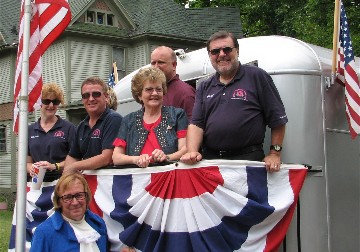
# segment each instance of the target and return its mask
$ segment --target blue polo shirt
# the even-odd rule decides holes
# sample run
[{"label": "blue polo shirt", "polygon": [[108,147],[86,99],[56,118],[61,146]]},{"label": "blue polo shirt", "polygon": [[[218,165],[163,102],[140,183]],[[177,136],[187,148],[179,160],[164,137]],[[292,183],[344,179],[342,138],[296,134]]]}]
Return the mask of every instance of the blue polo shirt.
[{"label": "blue polo shirt", "polygon": [[[36,122],[32,124],[28,127],[28,155],[32,157],[34,163],[41,161],[47,161],[51,163],[58,163],[64,161],[69,151],[75,136],[76,127],[71,123],[57,116],[58,119],[54,126],[47,132],[43,130],[40,124],[40,119]],[[47,171],[44,178],[44,181],[49,181],[59,178],[62,172],[57,171]]]},{"label": "blue polo shirt", "polygon": [[215,150],[233,150],[263,143],[265,135],[266,124],[271,128],[286,124],[288,120],[285,111],[282,101],[270,75],[263,70],[257,67],[245,65],[240,65],[237,73],[231,82],[225,85],[220,82],[218,73],[213,75],[200,84],[196,92],[196,98],[191,123],[196,125],[204,130],[203,146]]},{"label": "blue polo shirt", "polygon": [[90,158],[97,155],[101,154],[103,150],[108,149],[114,149],[113,142],[116,137],[122,120],[122,116],[116,112],[106,107],[106,109],[93,127],[94,128],[90,128],[89,123],[90,116],[88,116],[82,121],[81,121],[76,130],[76,135],[74,143],[71,148],[69,154],[72,157],[80,160]]}]

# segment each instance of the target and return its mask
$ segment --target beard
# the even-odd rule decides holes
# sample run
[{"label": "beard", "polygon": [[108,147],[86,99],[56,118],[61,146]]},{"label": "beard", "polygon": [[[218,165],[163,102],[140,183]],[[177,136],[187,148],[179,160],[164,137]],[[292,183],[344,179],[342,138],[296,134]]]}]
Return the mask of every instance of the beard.
[{"label": "beard", "polygon": [[[225,58],[219,59],[216,61],[211,63],[216,71],[222,76],[227,76],[235,74],[238,68],[239,64],[237,60],[230,59],[226,57]],[[225,64],[218,61],[224,60],[227,63]]]}]

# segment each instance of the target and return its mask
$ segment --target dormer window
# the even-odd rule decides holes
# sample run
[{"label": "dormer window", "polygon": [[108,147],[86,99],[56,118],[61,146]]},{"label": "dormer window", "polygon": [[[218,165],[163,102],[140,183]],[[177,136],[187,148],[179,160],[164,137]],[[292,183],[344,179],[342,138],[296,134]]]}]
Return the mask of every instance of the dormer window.
[{"label": "dormer window", "polygon": [[86,14],[86,21],[84,22],[90,23],[94,23],[99,25],[114,26],[115,26],[115,18],[114,14],[104,12],[104,11],[99,12],[95,11],[87,11]]},{"label": "dormer window", "polygon": [[97,13],[97,24],[102,24],[100,25],[104,24],[104,13]]},{"label": "dormer window", "polygon": [[107,14],[107,25],[112,26],[114,26],[114,15],[110,14]]},{"label": "dormer window", "polygon": [[87,18],[86,17],[86,22],[90,23],[94,23],[94,19],[95,13],[92,11],[88,11],[86,16]]}]

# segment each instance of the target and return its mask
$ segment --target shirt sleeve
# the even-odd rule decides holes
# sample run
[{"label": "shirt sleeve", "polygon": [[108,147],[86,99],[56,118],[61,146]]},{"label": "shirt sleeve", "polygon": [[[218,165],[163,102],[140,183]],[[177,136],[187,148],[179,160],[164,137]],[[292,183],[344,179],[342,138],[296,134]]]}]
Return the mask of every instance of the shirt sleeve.
[{"label": "shirt sleeve", "polygon": [[121,115],[116,112],[113,113],[115,114],[110,115],[110,118],[104,122],[105,124],[103,129],[102,146],[102,150],[107,149],[113,149],[114,147],[113,143],[118,133],[120,125],[121,125],[122,119]]},{"label": "shirt sleeve", "polygon": [[126,150],[127,141],[129,141],[127,137],[129,132],[129,126],[128,128],[129,122],[129,115],[128,115],[123,118],[119,129],[117,134],[116,138],[113,143],[114,146],[124,147]]},{"label": "shirt sleeve", "polygon": [[260,102],[264,110],[265,120],[266,118],[266,124],[271,128],[286,124],[288,121],[284,106],[279,93],[270,75],[264,72],[262,84],[263,84],[261,95],[259,95]]},{"label": "shirt sleeve", "polygon": [[[189,86],[187,90],[186,88],[186,95],[184,95],[181,103],[182,103],[180,107],[184,109],[187,115],[189,121],[190,119],[191,121],[193,108],[194,107],[195,97],[195,92],[191,86]],[[187,83],[186,85],[188,85]]]},{"label": "shirt sleeve", "polygon": [[79,136],[80,124],[76,129],[74,136],[74,140],[73,140],[70,148],[69,155],[70,156],[77,159],[82,159],[82,156],[79,143]]},{"label": "shirt sleeve", "polygon": [[75,140],[76,130],[76,126],[71,123],[71,124],[68,131],[68,147],[70,151],[72,145]]},{"label": "shirt sleeve", "polygon": [[204,129],[205,125],[204,115],[202,107],[203,107],[203,100],[204,86],[206,85],[206,81],[199,83],[199,86],[196,91],[195,101],[192,113],[191,124],[193,124],[203,129]]},{"label": "shirt sleeve", "polygon": [[127,144],[125,140],[118,138],[116,138],[113,143],[114,146],[117,147],[122,147],[126,149],[126,146]]},{"label": "shirt sleeve", "polygon": [[181,138],[185,138],[187,134],[187,130],[179,130],[181,131],[177,131],[176,135],[177,133],[177,138],[180,139]]},{"label": "shirt sleeve", "polygon": [[176,131],[178,132],[184,130],[186,131],[188,126],[188,121],[187,116],[184,110],[180,108],[176,108]]},{"label": "shirt sleeve", "polygon": [[[34,252],[41,251],[48,252],[52,251],[53,247],[52,249],[51,246],[49,242],[51,240],[53,232],[46,232],[50,230],[41,229],[37,230],[39,228],[37,228],[32,239],[31,244],[30,252]],[[50,233],[50,237],[49,234],[49,233]]]}]

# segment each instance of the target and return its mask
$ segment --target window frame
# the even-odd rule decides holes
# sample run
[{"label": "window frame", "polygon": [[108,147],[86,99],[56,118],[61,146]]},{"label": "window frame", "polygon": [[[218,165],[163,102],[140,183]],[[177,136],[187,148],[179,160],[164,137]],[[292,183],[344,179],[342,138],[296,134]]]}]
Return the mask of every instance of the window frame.
[{"label": "window frame", "polygon": [[[102,10],[87,10],[85,14],[85,22],[88,23],[92,23],[98,25],[103,25],[107,26],[116,27],[116,17],[114,14],[114,13]],[[99,22],[99,17],[103,18],[102,19],[102,23]],[[91,16],[93,21],[89,21],[88,18]],[[111,18],[111,20],[112,24],[109,24],[109,18]]]},{"label": "window frame", "polygon": [[[116,62],[118,78],[118,80],[120,80],[126,76],[126,49],[123,47],[114,46],[112,49],[112,62]],[[122,50],[122,55],[123,57],[121,63],[123,64],[119,64],[118,57],[114,57],[115,53],[113,52],[116,50]]]},{"label": "window frame", "polygon": [[7,152],[7,146],[6,141],[7,137],[7,133],[6,129],[7,129],[6,125],[0,125],[0,153]]}]

